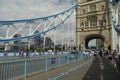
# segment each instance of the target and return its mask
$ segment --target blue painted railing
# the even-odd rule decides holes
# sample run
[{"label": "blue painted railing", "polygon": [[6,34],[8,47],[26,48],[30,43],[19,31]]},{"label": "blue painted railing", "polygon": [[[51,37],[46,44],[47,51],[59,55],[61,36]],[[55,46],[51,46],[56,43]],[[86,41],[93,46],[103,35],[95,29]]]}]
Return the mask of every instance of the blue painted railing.
[{"label": "blue painted railing", "polygon": [[24,80],[26,80],[26,77],[33,74],[39,73],[44,71],[46,72],[50,69],[58,67],[64,65],[68,64],[72,62],[77,61],[88,57],[84,54],[80,53],[79,54],[73,55],[60,55],[56,56],[52,55],[51,57],[40,58],[26,59],[20,60],[16,60],[8,61],[0,62],[0,80],[14,80],[14,79],[16,80],[18,78],[24,78]]},{"label": "blue painted railing", "polygon": [[83,63],[79,65],[74,67],[75,68],[72,68],[65,72],[63,72],[59,75],[53,78],[48,78],[48,80],[57,80],[62,77],[69,74],[69,73],[78,69],[91,62],[93,61],[91,60],[88,61]]}]

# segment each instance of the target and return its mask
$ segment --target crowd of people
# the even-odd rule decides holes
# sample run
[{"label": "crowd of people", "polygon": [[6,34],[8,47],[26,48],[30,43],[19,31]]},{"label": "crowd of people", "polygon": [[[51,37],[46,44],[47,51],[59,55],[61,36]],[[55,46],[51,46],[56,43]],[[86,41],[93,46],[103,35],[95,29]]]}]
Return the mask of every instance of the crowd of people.
[{"label": "crowd of people", "polygon": [[120,54],[116,51],[118,50],[109,51],[111,50],[107,51],[99,51],[99,53],[100,57],[106,60],[106,63],[107,61],[110,65],[111,64],[118,69],[119,73],[120,71]]},{"label": "crowd of people", "polygon": [[109,64],[115,66],[113,67],[117,68],[117,69],[120,73],[120,55],[117,50],[112,50],[114,51],[108,50],[104,51],[106,50],[99,50],[101,51],[87,49],[87,51],[86,49],[83,53],[89,56],[91,56],[91,55],[95,57],[96,59],[97,57],[103,59],[101,60],[105,60],[105,62]]},{"label": "crowd of people", "polygon": [[109,61],[107,62],[114,64],[116,67],[116,65],[119,61],[119,56],[120,56],[116,50],[112,51],[108,50],[110,51],[99,51],[100,58],[101,57],[103,57]]},{"label": "crowd of people", "polygon": [[119,58],[120,60],[120,56],[117,51],[117,50],[112,51],[108,50],[104,51],[100,50],[101,51],[91,50],[85,50],[85,52],[83,52],[84,54],[91,55],[96,56],[94,57],[98,56],[102,58],[104,58],[110,63],[114,64],[115,65],[119,62],[120,64]]}]

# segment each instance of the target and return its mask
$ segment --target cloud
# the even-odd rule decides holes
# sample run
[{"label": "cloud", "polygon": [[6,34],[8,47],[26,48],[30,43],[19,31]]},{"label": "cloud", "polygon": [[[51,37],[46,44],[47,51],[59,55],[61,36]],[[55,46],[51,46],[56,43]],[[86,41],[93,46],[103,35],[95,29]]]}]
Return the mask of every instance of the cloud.
[{"label": "cloud", "polygon": [[50,15],[55,14],[64,10],[70,7],[71,5],[70,1],[69,0],[65,0],[61,2],[58,0],[0,0],[0,8],[1,6],[0,13],[0,20],[8,20],[19,19],[34,18],[40,17],[42,16],[46,16]]},{"label": "cloud", "polygon": [[[74,0],[0,0],[0,20],[12,20],[27,19],[36,18],[40,17],[47,16],[51,15],[56,14],[65,10],[71,7],[73,2],[72,1]],[[68,29],[64,29],[64,32],[61,34],[64,34],[65,39],[71,38],[71,34],[70,36],[69,34],[73,32],[74,32],[72,35],[72,39],[73,37],[75,40],[75,26],[73,29],[71,25],[69,25],[70,27],[70,33],[67,33],[66,30]],[[75,24],[75,14],[69,21],[69,23],[76,25]],[[0,33],[4,34],[5,36],[4,32],[7,33],[3,30],[4,29],[0,30]],[[60,35],[58,36],[62,36],[60,34],[61,32],[56,33]],[[67,23],[65,23],[65,26],[67,26]],[[60,37],[57,37],[57,39],[60,39]]]}]

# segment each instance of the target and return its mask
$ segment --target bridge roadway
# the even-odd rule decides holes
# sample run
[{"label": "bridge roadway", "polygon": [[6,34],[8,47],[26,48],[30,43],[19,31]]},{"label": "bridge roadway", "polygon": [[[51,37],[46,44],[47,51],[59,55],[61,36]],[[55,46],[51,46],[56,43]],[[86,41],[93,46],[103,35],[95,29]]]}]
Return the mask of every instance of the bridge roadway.
[{"label": "bridge roadway", "polygon": [[[46,72],[41,72],[41,73],[30,76],[28,76],[26,80],[54,80],[53,78],[54,78],[61,75],[62,72],[62,74],[68,71],[72,70],[74,71],[68,72],[70,73],[64,75],[61,77],[59,77],[56,79],[55,80],[120,80],[120,75],[118,71],[113,65],[109,63],[104,59],[98,57],[96,58],[92,57],[91,59],[86,59],[74,62],[60,67],[52,69]],[[81,67],[79,67],[75,70],[74,68],[77,66],[79,66],[84,63],[88,61],[90,61],[90,60],[92,61],[86,64]],[[25,80],[23,79],[16,79],[19,80]]]},{"label": "bridge roadway", "polygon": [[65,54],[52,55],[51,54],[49,55],[41,55],[31,56],[27,58],[26,57],[26,56],[23,57],[19,56],[13,57],[15,56],[10,56],[0,57],[0,62],[4,61],[17,60],[26,59],[39,58],[43,58],[55,56],[64,56]]}]

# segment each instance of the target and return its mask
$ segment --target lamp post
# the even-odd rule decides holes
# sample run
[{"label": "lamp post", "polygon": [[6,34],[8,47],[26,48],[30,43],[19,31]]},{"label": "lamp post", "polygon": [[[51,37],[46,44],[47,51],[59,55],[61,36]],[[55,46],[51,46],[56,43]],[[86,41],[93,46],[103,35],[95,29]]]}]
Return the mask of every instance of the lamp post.
[{"label": "lamp post", "polygon": [[71,40],[71,51],[72,49],[72,44],[73,40]]}]

